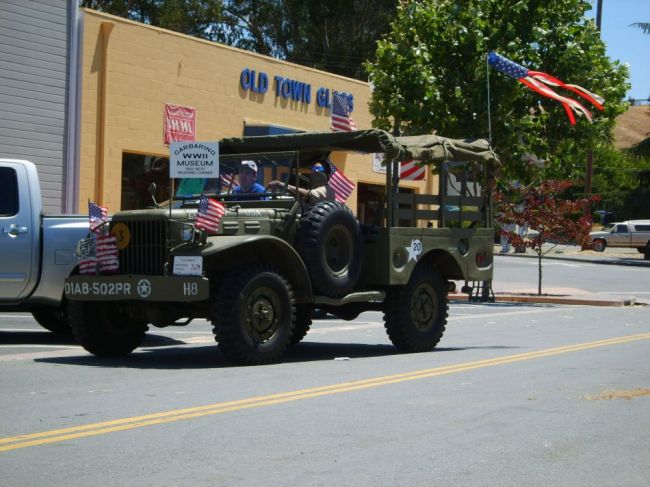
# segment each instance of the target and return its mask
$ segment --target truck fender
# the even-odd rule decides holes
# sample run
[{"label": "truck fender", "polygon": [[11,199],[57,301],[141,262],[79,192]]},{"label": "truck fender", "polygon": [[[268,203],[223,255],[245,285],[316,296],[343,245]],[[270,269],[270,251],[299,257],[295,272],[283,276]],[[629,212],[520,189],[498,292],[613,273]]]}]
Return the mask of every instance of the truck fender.
[{"label": "truck fender", "polygon": [[274,266],[286,276],[292,285],[297,303],[312,302],[313,293],[310,279],[307,270],[298,253],[282,239],[266,235],[243,235],[241,236],[220,236],[208,238],[208,245],[202,249],[201,254],[204,258],[204,264],[208,273],[217,273],[231,269],[237,266],[248,265],[263,262]]}]

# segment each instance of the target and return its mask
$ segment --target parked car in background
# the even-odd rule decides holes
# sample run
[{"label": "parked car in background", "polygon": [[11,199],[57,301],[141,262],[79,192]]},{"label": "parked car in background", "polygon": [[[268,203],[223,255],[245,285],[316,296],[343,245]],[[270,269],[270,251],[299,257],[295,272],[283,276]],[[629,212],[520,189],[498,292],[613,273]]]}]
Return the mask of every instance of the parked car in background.
[{"label": "parked car in background", "polygon": [[62,215],[44,215],[37,169],[33,163],[24,160],[0,159],[0,312],[30,311],[38,323],[48,330],[61,333],[70,332],[63,300],[64,279],[74,271],[78,264],[75,252],[78,241],[89,232],[88,216]]},{"label": "parked car in background", "polygon": [[631,248],[635,248],[641,253],[647,252],[646,249],[650,249],[650,220],[631,220],[627,221],[612,223],[606,226],[600,231],[589,232],[594,250],[602,252],[608,247]]}]

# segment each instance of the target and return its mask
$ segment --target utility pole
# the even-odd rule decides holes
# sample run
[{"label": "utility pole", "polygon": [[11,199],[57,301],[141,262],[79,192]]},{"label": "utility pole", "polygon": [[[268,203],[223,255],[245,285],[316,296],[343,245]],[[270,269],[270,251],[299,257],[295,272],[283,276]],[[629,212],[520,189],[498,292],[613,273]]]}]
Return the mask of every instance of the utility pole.
[{"label": "utility pole", "polygon": [[596,25],[599,32],[601,31],[602,19],[602,0],[597,0],[596,24]]}]

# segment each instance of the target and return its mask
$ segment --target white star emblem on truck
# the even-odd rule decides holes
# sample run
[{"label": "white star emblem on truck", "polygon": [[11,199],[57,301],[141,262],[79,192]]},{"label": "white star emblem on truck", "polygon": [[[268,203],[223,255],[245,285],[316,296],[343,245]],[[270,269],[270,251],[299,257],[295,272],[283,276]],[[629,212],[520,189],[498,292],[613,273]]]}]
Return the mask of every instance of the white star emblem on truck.
[{"label": "white star emblem on truck", "polygon": [[137,286],[137,291],[140,296],[140,297],[145,298],[149,296],[151,292],[151,285],[149,280],[145,279],[142,279],[138,281]]},{"label": "white star emblem on truck", "polygon": [[422,251],[422,242],[418,239],[412,239],[410,246],[404,248],[408,251],[408,258],[407,262],[414,259],[417,263],[418,258]]}]

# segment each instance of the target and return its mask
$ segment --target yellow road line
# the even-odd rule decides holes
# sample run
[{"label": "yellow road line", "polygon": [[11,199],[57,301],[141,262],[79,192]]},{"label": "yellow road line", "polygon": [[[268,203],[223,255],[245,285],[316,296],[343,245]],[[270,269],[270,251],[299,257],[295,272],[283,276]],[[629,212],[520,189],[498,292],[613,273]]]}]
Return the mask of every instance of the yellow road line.
[{"label": "yellow road line", "polygon": [[60,429],[10,437],[0,438],[0,452],[41,445],[120,431],[196,418],[205,416],[268,406],[294,401],[359,390],[460,372],[481,368],[501,365],[612,345],[650,339],[650,333],[640,334],[571,345],[483,360],[377,377],[369,379],[316,387],[201,406],[95,423]]}]

